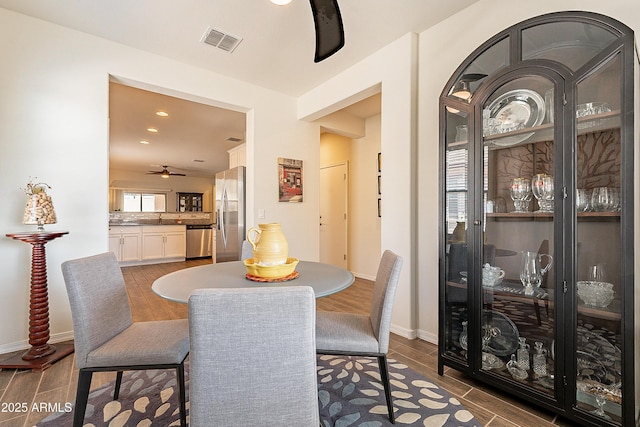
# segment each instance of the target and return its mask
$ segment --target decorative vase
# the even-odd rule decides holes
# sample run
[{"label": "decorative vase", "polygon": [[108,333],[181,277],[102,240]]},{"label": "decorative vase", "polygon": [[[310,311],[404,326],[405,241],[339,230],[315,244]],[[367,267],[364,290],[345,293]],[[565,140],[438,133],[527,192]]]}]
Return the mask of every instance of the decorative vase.
[{"label": "decorative vase", "polygon": [[270,223],[266,224],[258,224],[258,228],[252,228],[247,231],[247,241],[251,244],[253,252],[254,263],[263,266],[269,266],[285,264],[288,256],[288,243],[282,231],[280,223]]}]

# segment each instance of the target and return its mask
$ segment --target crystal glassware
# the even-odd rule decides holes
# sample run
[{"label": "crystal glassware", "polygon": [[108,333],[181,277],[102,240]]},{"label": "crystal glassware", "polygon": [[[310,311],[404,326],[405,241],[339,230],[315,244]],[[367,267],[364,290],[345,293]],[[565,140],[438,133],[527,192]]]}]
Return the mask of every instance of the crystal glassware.
[{"label": "crystal glassware", "polygon": [[515,178],[511,181],[510,195],[514,203],[515,211],[513,212],[519,213],[528,212],[529,204],[531,197],[531,184],[530,180],[526,178],[519,177]]},{"label": "crystal glassware", "polygon": [[618,188],[612,187],[598,187],[593,189],[591,197],[591,206],[594,211],[599,212],[612,212],[619,211],[621,206],[620,199],[620,192]]},{"label": "crystal glassware", "polygon": [[529,344],[526,344],[526,338],[522,337],[519,337],[519,347],[517,350],[517,366],[522,370],[526,371],[530,369],[530,348]]},{"label": "crystal glassware", "polygon": [[576,189],[576,208],[578,212],[586,212],[591,209],[590,198],[591,198],[589,190],[585,189]]},{"label": "crystal glassware", "polygon": [[535,352],[533,356],[533,370],[535,374],[539,377],[543,377],[547,376],[547,350],[543,346],[543,342],[535,342]]},{"label": "crystal glassware", "polygon": [[465,350],[469,349],[468,348],[468,338],[467,321],[463,321],[462,324],[462,332],[460,333],[459,340],[460,346]]},{"label": "crystal glassware", "polygon": [[538,212],[553,212],[554,196],[554,182],[552,176],[545,174],[537,174],[532,178],[532,182],[531,186],[533,195],[537,200],[540,208]]}]

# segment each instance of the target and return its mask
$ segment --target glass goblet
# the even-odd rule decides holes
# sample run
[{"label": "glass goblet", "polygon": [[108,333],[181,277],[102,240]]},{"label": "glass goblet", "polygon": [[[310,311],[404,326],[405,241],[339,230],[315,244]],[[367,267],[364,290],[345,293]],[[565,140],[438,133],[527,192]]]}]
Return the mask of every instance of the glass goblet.
[{"label": "glass goblet", "polygon": [[545,174],[536,174],[532,179],[532,193],[537,200],[540,208],[537,212],[553,212],[554,190],[554,182],[552,176]]},{"label": "glass goblet", "polygon": [[530,199],[531,201],[531,185],[530,180],[526,178],[519,177],[515,178],[511,181],[510,192],[510,196],[514,202],[515,212],[517,213],[528,212],[529,204]]}]

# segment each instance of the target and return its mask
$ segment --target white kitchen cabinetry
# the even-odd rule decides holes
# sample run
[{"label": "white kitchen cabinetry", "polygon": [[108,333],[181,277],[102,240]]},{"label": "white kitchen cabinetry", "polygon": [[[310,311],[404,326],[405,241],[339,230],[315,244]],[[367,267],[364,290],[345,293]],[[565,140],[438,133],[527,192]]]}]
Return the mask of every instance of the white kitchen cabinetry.
[{"label": "white kitchen cabinetry", "polygon": [[242,144],[229,150],[228,149],[229,161],[229,169],[234,168],[238,166],[246,166],[246,144]]},{"label": "white kitchen cabinetry", "polygon": [[109,229],[109,250],[115,253],[115,254],[119,262],[136,262],[141,260],[141,227],[135,226],[111,226]]},{"label": "white kitchen cabinetry", "polygon": [[164,225],[160,226],[142,226],[142,260],[163,260],[179,258],[184,259],[186,255],[186,230],[184,225]]}]

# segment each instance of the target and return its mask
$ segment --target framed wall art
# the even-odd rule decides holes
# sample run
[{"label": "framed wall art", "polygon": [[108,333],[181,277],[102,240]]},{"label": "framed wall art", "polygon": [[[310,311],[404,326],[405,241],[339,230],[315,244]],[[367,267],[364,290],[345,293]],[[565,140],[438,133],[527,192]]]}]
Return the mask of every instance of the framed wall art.
[{"label": "framed wall art", "polygon": [[279,202],[287,202],[294,203],[303,201],[303,161],[299,160],[283,158],[278,158],[279,197]]}]

